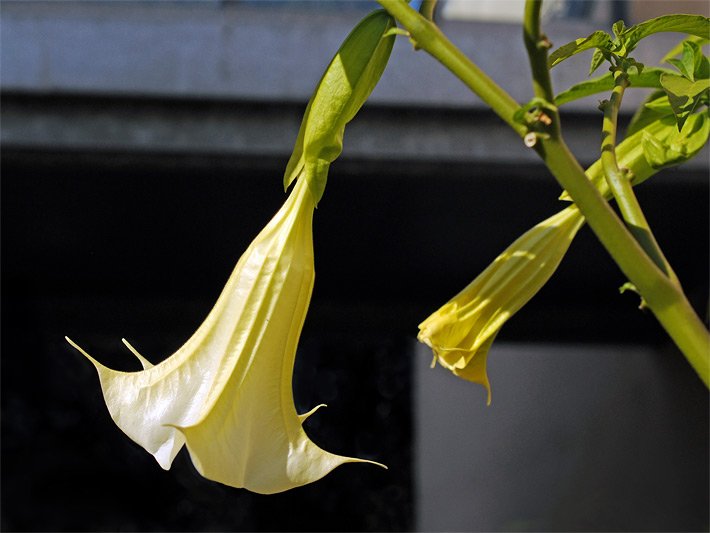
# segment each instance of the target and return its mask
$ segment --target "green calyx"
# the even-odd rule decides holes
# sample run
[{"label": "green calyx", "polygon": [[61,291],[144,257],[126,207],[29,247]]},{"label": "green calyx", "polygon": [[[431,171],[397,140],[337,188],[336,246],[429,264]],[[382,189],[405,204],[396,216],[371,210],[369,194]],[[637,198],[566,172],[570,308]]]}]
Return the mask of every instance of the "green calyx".
[{"label": "green calyx", "polygon": [[329,166],[342,152],[344,127],[352,120],[369,96],[383,73],[393,46],[395,37],[391,31],[394,26],[394,19],[383,10],[377,10],[366,16],[350,33],[327,67],[306,108],[293,152],[285,170],[284,185],[286,189],[299,175],[304,175],[317,203],[323,195]]}]

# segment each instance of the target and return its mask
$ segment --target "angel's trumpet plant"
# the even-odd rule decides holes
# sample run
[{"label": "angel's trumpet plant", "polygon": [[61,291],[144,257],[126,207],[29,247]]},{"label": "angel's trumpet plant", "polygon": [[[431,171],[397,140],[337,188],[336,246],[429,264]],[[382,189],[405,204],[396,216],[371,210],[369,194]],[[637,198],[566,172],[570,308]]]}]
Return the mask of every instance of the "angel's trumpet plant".
[{"label": "angel's trumpet plant", "polygon": [[316,481],[345,462],[380,463],[336,455],[323,450],[309,439],[301,425],[319,406],[300,416],[296,411],[291,384],[297,344],[307,311],[314,282],[312,222],[314,210],[324,191],[329,164],[340,154],[344,129],[370,94],[385,67],[395,38],[387,33],[395,22],[381,9],[365,17],[348,36],[326,70],[309,103],[285,177],[286,187],[297,181],[286,202],[242,256],[212,311],[194,334],[175,354],[154,367],[124,340],[145,369],[138,372],[121,372],[105,367],[71,340],[66,339],[92,362],[98,372],[106,403],[113,420],[128,436],[151,453],[163,468],[168,469],[181,447],[186,445],[196,469],[205,477],[235,487],[242,487],[267,495]]}]

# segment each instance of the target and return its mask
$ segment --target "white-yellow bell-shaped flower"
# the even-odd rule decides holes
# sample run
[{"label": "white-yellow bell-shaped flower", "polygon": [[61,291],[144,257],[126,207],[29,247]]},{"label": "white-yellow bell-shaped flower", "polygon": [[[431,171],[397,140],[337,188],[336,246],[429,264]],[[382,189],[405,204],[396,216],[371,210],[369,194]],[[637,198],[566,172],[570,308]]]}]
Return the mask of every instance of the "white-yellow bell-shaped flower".
[{"label": "white-yellow bell-shaped flower", "polygon": [[122,372],[106,368],[73,342],[66,339],[90,360],[97,369],[106,403],[113,420],[132,439],[152,454],[164,469],[168,469],[179,450],[185,444],[198,471],[205,477],[228,485],[266,494],[279,492],[317,480],[345,462],[371,462],[325,452],[310,440],[302,427],[304,420],[318,408],[302,415],[297,415],[292,390],[292,377],[297,344],[306,315],[314,282],[312,223],[315,201],[304,177],[297,182],[284,205],[243,254],[211,312],[190,339],[171,357],[154,366],[127,344],[145,368],[137,372]]}]

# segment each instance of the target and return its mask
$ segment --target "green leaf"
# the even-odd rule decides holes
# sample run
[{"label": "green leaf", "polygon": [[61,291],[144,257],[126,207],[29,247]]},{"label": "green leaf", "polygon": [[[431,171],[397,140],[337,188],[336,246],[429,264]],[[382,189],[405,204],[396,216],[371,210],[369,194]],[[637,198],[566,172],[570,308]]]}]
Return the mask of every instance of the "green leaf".
[{"label": "green leaf", "polygon": [[625,47],[624,56],[634,49],[640,40],[650,35],[661,32],[675,32],[688,34],[703,38],[707,38],[710,34],[710,19],[701,15],[676,14],[661,16],[641,23],[631,27],[624,31],[622,38]]},{"label": "green leaf", "polygon": [[694,72],[693,65],[689,66],[680,59],[669,59],[668,62],[674,66],[680,71],[683,76],[691,81],[694,81]]},{"label": "green leaf", "polygon": [[658,98],[652,99],[643,105],[645,107],[658,113],[662,113],[669,116],[673,115],[673,111],[669,101],[667,93],[663,90],[662,92],[663,96]]},{"label": "green leaf", "polygon": [[682,54],[680,59],[668,59],[668,63],[672,64],[681,72],[683,76],[691,81],[695,81],[695,72],[700,65],[700,62],[702,58],[702,53],[699,46],[697,44],[686,41],[682,43],[683,45]]},{"label": "green leaf", "polygon": [[593,54],[588,75],[592,75],[599,67],[603,63],[605,59],[608,59],[609,54],[600,48],[596,48]]},{"label": "green leaf", "polygon": [[[602,76],[581,82],[558,94],[555,99],[555,103],[559,106],[578,99],[599,93],[611,91],[614,85],[613,74],[607,73]],[[648,67],[643,70],[641,74],[635,73],[629,73],[629,80],[631,88],[661,88],[660,79],[661,74],[666,73],[673,74],[672,70],[655,67]]]},{"label": "green leaf", "polygon": [[701,54],[696,63],[694,74],[695,79],[706,79],[710,78],[710,62],[707,56]]},{"label": "green leaf", "polygon": [[620,21],[615,22],[612,27],[612,30],[614,34],[617,38],[621,37],[626,29],[626,28],[625,24],[623,20],[618,20]]},{"label": "green leaf", "polygon": [[564,60],[579,53],[593,48],[608,49],[611,42],[611,38],[606,32],[600,31],[596,31],[587,37],[578,39],[562,46],[550,54],[548,61],[548,67],[552,68]]},{"label": "green leaf", "polygon": [[669,59],[674,58],[681,54],[683,50],[684,42],[690,42],[695,43],[701,46],[709,42],[710,42],[710,37],[704,37],[691,36],[681,41],[668,52],[661,60],[661,62],[668,62]]},{"label": "green leaf", "polygon": [[645,131],[642,134],[642,141],[641,143],[644,156],[652,168],[657,169],[661,168],[664,165],[666,149],[661,141],[660,141],[652,135]]},{"label": "green leaf", "polygon": [[695,81],[691,81],[684,77],[675,74],[663,73],[660,78],[661,84],[668,96],[670,104],[676,117],[679,131],[687,118],[694,110],[703,96],[710,90],[710,79],[702,79]]}]

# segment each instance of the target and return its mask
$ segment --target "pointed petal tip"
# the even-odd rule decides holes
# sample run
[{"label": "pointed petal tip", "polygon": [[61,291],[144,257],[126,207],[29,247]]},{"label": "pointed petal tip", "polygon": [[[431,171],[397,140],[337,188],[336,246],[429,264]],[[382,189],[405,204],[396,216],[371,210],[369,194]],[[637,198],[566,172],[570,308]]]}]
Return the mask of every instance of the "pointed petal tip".
[{"label": "pointed petal tip", "polygon": [[301,422],[302,423],[313,414],[322,407],[327,407],[327,404],[319,404],[306,413],[299,415],[298,416]]},{"label": "pointed petal tip", "polygon": [[91,356],[82,348],[67,336],[65,336],[65,340],[74,348],[87,358],[97,369],[105,368],[104,366]]},{"label": "pointed petal tip", "polygon": [[356,458],[352,458],[351,462],[364,463],[368,463],[382,468],[388,471],[388,467],[384,464],[376,461],[365,459]]},{"label": "pointed petal tip", "polygon": [[367,462],[374,465],[378,466],[386,470],[388,470],[388,466],[385,465],[385,464],[373,461],[365,461]]},{"label": "pointed petal tip", "polygon": [[120,339],[123,343],[140,362],[144,370],[146,370],[155,366],[143,356],[124,338]]}]

